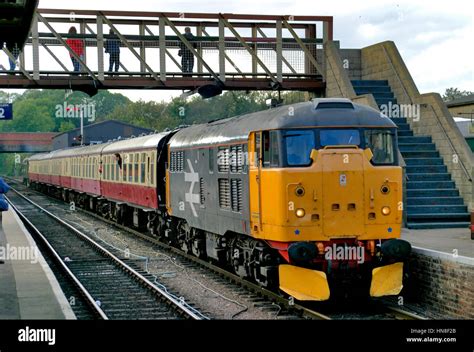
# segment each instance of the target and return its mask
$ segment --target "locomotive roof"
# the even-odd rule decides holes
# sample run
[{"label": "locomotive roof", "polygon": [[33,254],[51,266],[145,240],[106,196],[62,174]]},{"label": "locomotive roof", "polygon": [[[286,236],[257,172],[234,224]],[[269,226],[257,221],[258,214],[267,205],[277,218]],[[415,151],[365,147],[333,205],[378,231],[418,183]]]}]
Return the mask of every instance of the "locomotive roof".
[{"label": "locomotive roof", "polygon": [[[171,148],[199,146],[228,143],[246,140],[252,131],[309,127],[347,127],[351,126],[358,127],[367,126],[385,128],[392,128],[397,127],[390,119],[371,107],[353,103],[347,99],[313,99],[313,101],[287,105],[262,111],[219,120],[205,124],[191,126],[177,132],[170,140]],[[327,103],[335,103],[336,107],[328,108]]]}]

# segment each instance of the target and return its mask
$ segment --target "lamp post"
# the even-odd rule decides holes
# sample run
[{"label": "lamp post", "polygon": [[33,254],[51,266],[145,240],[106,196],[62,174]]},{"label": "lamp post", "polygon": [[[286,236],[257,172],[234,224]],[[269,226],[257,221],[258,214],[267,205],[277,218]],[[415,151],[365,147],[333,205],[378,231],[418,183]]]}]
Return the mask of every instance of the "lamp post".
[{"label": "lamp post", "polygon": [[83,110],[81,107],[80,112],[80,146],[83,146],[84,136],[84,131],[83,114]]}]

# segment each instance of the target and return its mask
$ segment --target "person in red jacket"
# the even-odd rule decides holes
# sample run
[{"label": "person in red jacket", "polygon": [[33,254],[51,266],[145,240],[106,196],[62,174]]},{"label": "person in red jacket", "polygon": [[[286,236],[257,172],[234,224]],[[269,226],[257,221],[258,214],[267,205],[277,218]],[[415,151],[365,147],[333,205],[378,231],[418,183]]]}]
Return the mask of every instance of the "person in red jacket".
[{"label": "person in red jacket", "polygon": [[[66,40],[67,45],[70,47],[72,51],[78,55],[83,61],[84,57],[84,44],[83,40],[79,39],[70,38]],[[74,68],[74,72],[79,72],[80,70],[80,63],[71,53],[70,55]],[[68,32],[70,34],[77,34],[77,31],[75,27],[71,27]]]}]

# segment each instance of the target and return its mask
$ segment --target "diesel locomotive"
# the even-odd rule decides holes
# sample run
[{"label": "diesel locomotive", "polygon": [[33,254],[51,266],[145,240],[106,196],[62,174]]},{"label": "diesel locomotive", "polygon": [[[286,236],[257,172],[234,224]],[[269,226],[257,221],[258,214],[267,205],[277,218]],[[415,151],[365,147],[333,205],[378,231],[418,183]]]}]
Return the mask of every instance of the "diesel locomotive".
[{"label": "diesel locomotive", "polygon": [[315,99],[310,101],[187,127],[172,131],[90,146],[71,148],[33,156],[29,160],[29,182],[32,187],[54,195],[119,223],[136,228],[197,256],[222,265],[239,275],[272,289],[278,289],[298,300],[322,301],[359,287],[366,296],[378,297],[397,294],[402,290],[404,262],[410,252],[410,244],[400,238],[403,211],[402,188],[402,170],[399,165],[396,126],[391,120],[372,108],[354,103],[346,99]]}]

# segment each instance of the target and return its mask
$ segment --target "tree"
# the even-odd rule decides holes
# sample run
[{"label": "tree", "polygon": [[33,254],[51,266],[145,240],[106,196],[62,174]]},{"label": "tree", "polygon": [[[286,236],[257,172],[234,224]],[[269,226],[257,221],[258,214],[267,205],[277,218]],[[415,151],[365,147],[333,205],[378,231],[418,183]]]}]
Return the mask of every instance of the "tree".
[{"label": "tree", "polygon": [[72,122],[68,121],[62,121],[58,130],[58,132],[66,132],[75,129],[76,127]]},{"label": "tree", "polygon": [[474,94],[474,92],[470,91],[461,91],[457,88],[452,88],[453,87],[446,89],[446,90],[442,98],[446,102],[448,102],[456,99]]},{"label": "tree", "polygon": [[12,153],[7,153],[3,154],[0,154],[0,174],[5,175],[13,175],[14,167],[15,165],[14,160],[14,154]]},{"label": "tree", "polygon": [[54,122],[53,118],[44,104],[39,104],[34,100],[22,100],[14,103],[14,119],[10,121],[4,121],[2,130],[5,132],[49,132],[54,130]]},{"label": "tree", "polygon": [[20,95],[21,94],[15,93],[9,93],[1,91],[0,92],[0,103],[5,103],[14,102]]}]

